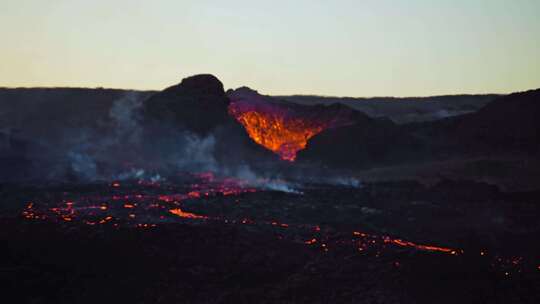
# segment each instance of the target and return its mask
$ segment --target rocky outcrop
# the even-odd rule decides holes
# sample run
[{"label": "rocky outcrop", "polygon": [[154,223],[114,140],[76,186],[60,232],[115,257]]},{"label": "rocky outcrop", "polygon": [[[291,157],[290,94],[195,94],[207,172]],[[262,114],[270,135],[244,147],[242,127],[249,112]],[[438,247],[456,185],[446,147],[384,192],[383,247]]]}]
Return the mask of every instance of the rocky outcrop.
[{"label": "rocky outcrop", "polygon": [[240,124],[228,113],[229,99],[224,92],[223,85],[214,75],[203,74],[189,77],[184,79],[178,84],[165,89],[146,100],[143,105],[143,119],[145,123],[146,141],[156,146],[164,146],[163,141],[174,140],[174,136],[178,136],[178,132],[195,136],[205,142],[211,144],[209,157],[217,161],[217,166],[235,166],[241,164],[253,165],[278,160],[273,154],[253,142]]},{"label": "rocky outcrop", "polygon": [[170,87],[156,94],[145,101],[144,106],[144,117],[147,122],[161,124],[168,123],[186,129],[199,135],[207,135],[218,127],[230,122],[231,119],[227,112],[227,108],[229,101],[224,92],[223,85],[215,76],[204,74],[190,77],[183,79],[181,83]]},{"label": "rocky outcrop", "polygon": [[415,160],[419,154],[426,154],[427,146],[423,141],[391,122],[386,120],[365,119],[350,125],[326,130],[313,137],[305,149],[298,154],[298,160],[302,162],[318,163],[326,167],[351,169],[358,168],[367,168]]}]

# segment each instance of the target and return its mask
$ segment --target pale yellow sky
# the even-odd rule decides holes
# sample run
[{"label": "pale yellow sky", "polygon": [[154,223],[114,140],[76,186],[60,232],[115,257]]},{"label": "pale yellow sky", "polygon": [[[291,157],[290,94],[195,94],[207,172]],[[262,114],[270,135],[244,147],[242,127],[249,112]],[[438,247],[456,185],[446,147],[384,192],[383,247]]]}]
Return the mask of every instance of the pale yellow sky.
[{"label": "pale yellow sky", "polygon": [[179,82],[182,78],[199,73],[212,73],[222,80],[227,89],[246,85],[266,94],[316,94],[340,96],[417,96],[464,93],[504,93],[540,87],[540,1],[534,0],[404,0],[400,1],[372,0],[318,0],[276,1],[232,0],[227,1],[193,0],[159,1],[3,0],[0,12],[0,86],[61,86],[108,87],[142,89],[160,89]]}]

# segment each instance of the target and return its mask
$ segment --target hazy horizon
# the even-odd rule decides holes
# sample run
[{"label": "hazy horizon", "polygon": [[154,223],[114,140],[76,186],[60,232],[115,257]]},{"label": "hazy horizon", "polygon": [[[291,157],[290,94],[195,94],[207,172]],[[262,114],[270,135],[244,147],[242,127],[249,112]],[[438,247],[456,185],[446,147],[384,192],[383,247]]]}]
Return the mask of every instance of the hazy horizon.
[{"label": "hazy horizon", "polygon": [[219,78],[227,89],[246,86],[268,95],[310,95],[338,97],[416,97],[463,94],[506,94],[540,87],[540,1],[529,0],[509,2],[501,0],[439,1],[435,4],[426,0],[394,1],[308,1],[259,3],[243,0],[215,3],[211,1],[162,1],[156,2],[134,1],[57,1],[8,0],[0,13],[0,32],[3,38],[3,46],[0,50],[0,87],[97,87],[142,90],[159,90],[177,83],[183,78],[196,74],[209,73]]},{"label": "hazy horizon", "polygon": [[[500,93],[483,92],[473,93],[458,93],[460,92],[446,94],[426,95],[416,95],[396,96],[386,95],[364,96],[331,95],[319,94],[306,94],[302,93],[280,94],[268,94],[256,88],[247,87],[256,91],[260,94],[279,98],[280,97],[303,96],[310,97],[333,98],[347,98],[360,99],[383,98],[394,98],[398,99],[413,98],[425,98],[438,97],[453,96],[496,95],[506,95],[526,91],[540,89],[540,85],[539,87],[526,89],[521,91],[506,92]],[[180,79],[175,83],[159,89],[139,89],[129,88],[113,87],[95,86],[91,87],[77,86],[0,86],[0,89],[88,89],[119,90],[124,91],[147,92],[157,92],[180,83],[182,79]],[[230,89],[235,90],[243,87],[228,88],[224,85],[224,90],[226,91]],[[194,75],[190,75],[183,78],[189,77]]]}]

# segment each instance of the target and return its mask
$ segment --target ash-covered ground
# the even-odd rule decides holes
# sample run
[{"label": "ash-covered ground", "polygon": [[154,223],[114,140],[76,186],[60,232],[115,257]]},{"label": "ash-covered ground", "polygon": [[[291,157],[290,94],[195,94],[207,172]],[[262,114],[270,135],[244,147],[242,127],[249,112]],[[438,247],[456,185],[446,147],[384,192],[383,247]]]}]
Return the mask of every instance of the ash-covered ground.
[{"label": "ash-covered ground", "polygon": [[540,299],[540,255],[537,192],[501,193],[495,188],[480,184],[445,182],[429,187],[413,182],[342,185],[287,183],[287,192],[267,189],[208,174],[182,174],[171,180],[152,181],[136,180],[107,183],[2,186],[3,206],[19,206],[3,210],[0,233],[3,244],[1,263],[1,277],[5,297],[15,299],[20,303],[94,303],[98,302],[169,303],[309,303],[537,303]]}]

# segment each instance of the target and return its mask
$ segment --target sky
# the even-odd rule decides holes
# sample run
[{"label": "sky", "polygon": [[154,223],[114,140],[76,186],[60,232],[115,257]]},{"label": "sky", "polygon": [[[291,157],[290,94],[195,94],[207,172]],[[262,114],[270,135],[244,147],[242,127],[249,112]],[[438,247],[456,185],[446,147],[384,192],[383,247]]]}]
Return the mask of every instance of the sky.
[{"label": "sky", "polygon": [[14,87],[27,86],[103,87],[159,90],[174,84],[193,74],[213,73],[229,88],[247,86],[270,95],[309,94],[340,96],[422,96],[467,93],[507,93],[540,87],[540,0],[290,0],[286,1],[234,0],[165,0],[159,1],[115,0],[1,0],[0,9],[0,86]]}]

